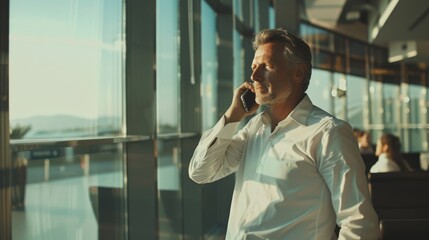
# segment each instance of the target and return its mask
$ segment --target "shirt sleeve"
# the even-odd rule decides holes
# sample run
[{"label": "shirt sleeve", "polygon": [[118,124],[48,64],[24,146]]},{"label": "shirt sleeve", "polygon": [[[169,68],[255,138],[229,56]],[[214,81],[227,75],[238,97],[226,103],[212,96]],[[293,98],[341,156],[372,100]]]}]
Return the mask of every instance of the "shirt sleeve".
[{"label": "shirt sleeve", "polygon": [[353,239],[379,239],[379,224],[377,215],[374,209],[370,198],[364,163],[361,157],[357,143],[352,133],[351,127],[345,122],[333,127],[333,128],[325,134],[322,141],[320,155],[320,172],[331,192],[332,203],[337,217],[337,223],[341,229],[340,229],[338,240]]},{"label": "shirt sleeve", "polygon": [[223,116],[213,128],[203,133],[199,143],[195,150],[189,166],[188,173],[190,178],[198,184],[213,182],[226,176],[238,170],[242,155],[245,143],[244,130],[234,135],[239,124],[239,122],[231,123],[225,125],[225,121]]}]

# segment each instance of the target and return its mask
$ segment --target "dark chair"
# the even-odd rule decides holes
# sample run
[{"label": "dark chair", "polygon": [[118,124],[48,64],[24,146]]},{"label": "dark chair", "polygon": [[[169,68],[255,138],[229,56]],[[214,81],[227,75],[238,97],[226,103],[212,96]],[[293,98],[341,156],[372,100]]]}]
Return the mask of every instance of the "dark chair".
[{"label": "dark chair", "polygon": [[380,220],[380,239],[385,240],[408,239],[418,240],[419,239],[429,239],[429,172],[389,172],[387,173],[370,173],[368,177],[371,194],[371,199]]},{"label": "dark chair", "polygon": [[402,240],[406,239],[419,240],[429,240],[429,219],[394,219],[386,220],[380,220],[380,240]]},{"label": "dark chair", "polygon": [[411,152],[407,153],[402,153],[402,157],[408,164],[413,170],[418,171],[422,171],[422,170],[420,166],[420,152]]},{"label": "dark chair", "polygon": [[365,172],[368,176],[369,171],[370,173],[370,168],[377,162],[378,158],[378,157],[373,154],[361,154],[363,161],[365,165]]},{"label": "dark chair", "polygon": [[378,214],[380,219],[429,219],[429,172],[390,172],[386,173],[370,173],[368,179],[371,192],[371,197],[374,207]]}]

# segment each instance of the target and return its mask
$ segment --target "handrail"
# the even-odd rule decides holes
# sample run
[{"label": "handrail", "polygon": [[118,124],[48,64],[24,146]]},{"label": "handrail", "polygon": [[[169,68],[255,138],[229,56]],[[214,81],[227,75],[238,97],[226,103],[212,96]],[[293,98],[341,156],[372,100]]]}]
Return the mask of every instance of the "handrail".
[{"label": "handrail", "polygon": [[126,136],[99,137],[72,138],[46,139],[28,139],[10,140],[10,146],[12,152],[25,151],[45,149],[59,148],[72,147],[85,146],[105,144],[111,144],[133,142],[149,140],[152,138],[150,136],[134,135],[130,135]]}]

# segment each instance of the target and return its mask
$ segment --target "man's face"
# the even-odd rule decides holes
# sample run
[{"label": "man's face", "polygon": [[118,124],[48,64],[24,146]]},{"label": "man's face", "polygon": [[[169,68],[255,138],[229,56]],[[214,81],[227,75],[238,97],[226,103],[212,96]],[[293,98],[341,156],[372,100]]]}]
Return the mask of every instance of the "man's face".
[{"label": "man's face", "polygon": [[293,85],[292,76],[293,76],[294,68],[285,58],[283,52],[284,50],[281,44],[277,43],[268,43],[259,46],[254,55],[254,58],[252,64],[252,73],[251,78],[254,82],[254,86],[256,95],[256,101],[259,105],[263,104],[269,105],[274,103],[285,102],[296,86]]}]

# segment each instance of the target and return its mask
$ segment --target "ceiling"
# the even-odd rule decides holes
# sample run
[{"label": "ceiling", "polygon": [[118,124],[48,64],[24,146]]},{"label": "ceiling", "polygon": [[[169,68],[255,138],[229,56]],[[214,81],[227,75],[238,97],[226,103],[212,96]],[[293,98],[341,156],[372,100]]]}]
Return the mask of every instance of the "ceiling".
[{"label": "ceiling", "polygon": [[[347,34],[378,45],[388,47],[390,56],[397,55],[402,55],[404,61],[429,63],[429,0],[324,0],[305,0],[306,16],[310,22],[315,22]],[[384,3],[383,9],[392,9],[391,13],[388,11],[380,12],[379,7]]]}]

